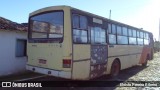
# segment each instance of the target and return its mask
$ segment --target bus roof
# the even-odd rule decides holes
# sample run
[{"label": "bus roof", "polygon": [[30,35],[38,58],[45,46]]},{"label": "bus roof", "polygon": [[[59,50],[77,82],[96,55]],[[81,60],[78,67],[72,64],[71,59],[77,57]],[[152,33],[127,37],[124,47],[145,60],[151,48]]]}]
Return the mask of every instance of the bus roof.
[{"label": "bus roof", "polygon": [[94,14],[81,10],[70,6],[62,5],[58,5],[60,6],[52,6],[43,8],[35,11],[31,13],[30,12],[30,16],[31,16],[41,13],[48,11],[61,9],[68,8],[72,10],[78,11],[80,13],[84,13],[91,16],[96,17],[100,19],[104,19],[102,20],[112,23],[118,24],[124,26],[128,26],[126,27],[132,28],[137,30],[146,32],[151,33],[151,32],[143,30],[144,29],[139,28],[126,24],[113,20],[107,18]]}]

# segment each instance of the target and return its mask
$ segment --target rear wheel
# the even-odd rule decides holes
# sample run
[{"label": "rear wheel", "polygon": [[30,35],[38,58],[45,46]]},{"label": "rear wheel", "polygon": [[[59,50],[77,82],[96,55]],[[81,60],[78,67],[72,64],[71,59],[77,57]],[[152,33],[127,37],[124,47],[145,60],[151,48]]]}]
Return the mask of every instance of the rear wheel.
[{"label": "rear wheel", "polygon": [[112,62],[111,71],[111,77],[113,78],[117,77],[120,71],[120,64],[118,60],[114,60],[113,64]]},{"label": "rear wheel", "polygon": [[148,55],[144,63],[142,63],[142,66],[145,66],[143,67],[147,66],[148,61],[149,57]]}]

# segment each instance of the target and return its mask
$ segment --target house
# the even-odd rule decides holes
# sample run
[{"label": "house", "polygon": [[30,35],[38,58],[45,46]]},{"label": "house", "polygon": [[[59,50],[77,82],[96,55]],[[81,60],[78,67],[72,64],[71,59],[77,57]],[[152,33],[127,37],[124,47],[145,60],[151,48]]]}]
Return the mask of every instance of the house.
[{"label": "house", "polygon": [[17,73],[22,72],[26,70],[25,67],[27,60],[26,55],[26,51],[27,35],[27,25],[25,24],[19,24],[11,21],[4,18],[0,17],[0,76],[3,76]]}]

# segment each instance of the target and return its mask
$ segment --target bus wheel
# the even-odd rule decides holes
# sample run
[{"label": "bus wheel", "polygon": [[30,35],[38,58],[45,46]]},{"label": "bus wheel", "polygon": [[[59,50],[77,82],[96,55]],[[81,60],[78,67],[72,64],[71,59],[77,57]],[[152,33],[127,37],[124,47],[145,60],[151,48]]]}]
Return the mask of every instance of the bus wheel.
[{"label": "bus wheel", "polygon": [[143,67],[147,66],[149,56],[148,58],[148,55],[144,63],[142,63],[142,65]]},{"label": "bus wheel", "polygon": [[111,76],[112,78],[116,78],[118,75],[120,71],[120,64],[118,60],[114,60],[113,64],[112,62],[111,71]]}]

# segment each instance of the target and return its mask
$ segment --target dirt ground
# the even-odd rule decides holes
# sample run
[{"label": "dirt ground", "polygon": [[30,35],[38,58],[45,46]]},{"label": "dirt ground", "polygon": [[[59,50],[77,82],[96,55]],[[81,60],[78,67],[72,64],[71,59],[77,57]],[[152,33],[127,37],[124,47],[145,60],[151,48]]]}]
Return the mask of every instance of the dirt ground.
[{"label": "dirt ground", "polygon": [[[147,82],[148,86],[147,85],[145,86],[141,86],[137,87],[139,86],[134,87],[136,86],[131,87],[133,86],[126,87],[126,85],[122,86],[120,86],[120,83],[118,86],[112,87],[91,87],[85,88],[87,87],[83,88],[85,87],[77,88],[72,89],[75,90],[160,90],[160,87],[158,87],[154,87],[154,83],[153,85],[154,82],[154,80],[156,84],[155,85],[159,85],[160,86],[160,57],[160,52],[155,54],[154,55],[154,59],[149,61],[148,62],[147,66],[145,67],[143,67],[140,65],[135,66],[125,70],[122,70],[116,79],[116,80],[121,81],[134,81],[138,82],[143,81]],[[103,79],[106,77],[103,77],[98,79],[99,80],[105,80],[110,81],[110,79]],[[159,82],[156,82],[157,81],[159,81]],[[149,85],[150,83],[150,87]]]},{"label": "dirt ground", "polygon": [[[145,81],[145,82],[150,81],[147,83],[154,83],[154,80],[159,86],[160,86],[160,56],[160,52],[155,54],[154,55],[154,59],[149,61],[148,62],[147,66],[145,67],[141,67],[143,66],[139,65],[129,68],[125,70],[122,70],[116,79],[113,79],[115,80],[108,78],[110,77],[106,77],[106,76],[95,79],[96,82],[96,80],[101,81],[138,81],[136,82]],[[155,85],[147,86],[148,87],[144,86],[138,86],[140,87],[136,86],[132,87],[133,86],[126,87],[126,85],[122,86],[120,84],[122,83],[119,83],[119,84],[113,87],[63,87],[59,88],[61,87],[47,88],[37,88],[31,89],[30,87],[30,90],[37,90],[37,89],[41,90],[45,89],[50,90],[160,90],[160,87],[154,87],[153,86]],[[55,78],[47,77],[48,78],[43,78],[45,80],[49,81],[56,80]],[[21,88],[16,88],[13,90],[18,90]],[[5,88],[2,88],[4,89],[0,89],[3,90],[9,90]],[[24,90],[28,90],[27,88],[23,88]],[[40,81],[44,81],[41,79],[41,80],[39,79]],[[159,82],[157,82],[155,81],[159,81]]]},{"label": "dirt ground", "polygon": [[[126,69],[128,70],[123,70],[118,77],[120,79],[127,81],[147,81],[145,82],[149,81],[149,83],[153,83],[155,81],[160,81],[160,53],[156,53],[154,56],[154,59],[148,62],[148,63],[146,67],[136,66],[132,68]],[[160,90],[160,87],[117,87],[114,89],[119,90],[128,90],[126,89],[133,90]],[[160,82],[156,83],[160,85]]]},{"label": "dirt ground", "polygon": [[[58,88],[56,89],[67,90],[160,90],[160,87],[154,87],[154,84],[151,84],[155,82],[154,81],[157,83],[155,84],[160,86],[160,58],[160,52],[154,55],[154,59],[149,61],[148,62],[147,66],[143,67],[140,65],[135,66],[127,69],[126,70],[122,70],[116,79],[114,79],[114,80],[107,77],[101,77],[94,80],[107,81],[134,81],[138,82],[143,81],[148,82],[146,83],[151,85],[149,86],[150,85],[142,86],[130,86],[128,87],[124,86],[120,86],[120,84],[114,87],[82,87],[66,88]],[[157,82],[155,81],[159,81],[159,82]]]}]

